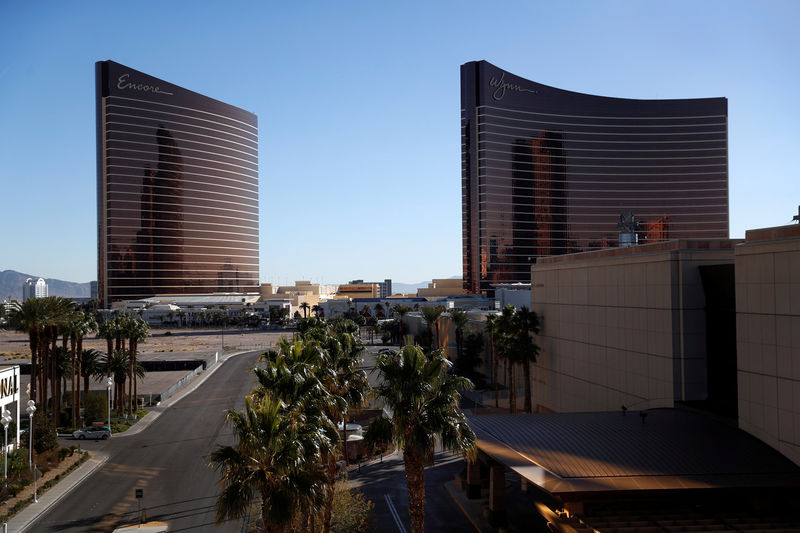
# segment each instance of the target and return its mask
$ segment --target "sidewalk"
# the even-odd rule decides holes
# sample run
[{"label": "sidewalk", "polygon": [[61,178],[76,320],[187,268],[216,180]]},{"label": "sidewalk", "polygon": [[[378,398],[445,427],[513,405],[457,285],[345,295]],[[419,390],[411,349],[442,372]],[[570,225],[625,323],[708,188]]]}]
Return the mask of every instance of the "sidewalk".
[{"label": "sidewalk", "polygon": [[[12,518],[8,523],[8,533],[20,533],[26,530],[32,522],[54,505],[100,466],[107,461],[108,456],[96,454],[90,454],[90,458],[65,478],[44,493],[38,496],[38,502],[30,504]],[[40,488],[48,479],[54,478],[60,469],[62,473],[70,467],[62,465],[48,472],[37,484]],[[33,486],[28,486],[17,498],[29,497],[33,495]]]},{"label": "sidewalk", "polygon": [[[31,523],[44,513],[107,461],[109,456],[100,454],[91,454],[88,460],[46,492],[38,496],[38,503],[32,503],[14,516],[8,523],[8,533],[20,533],[27,530]],[[153,409],[126,432],[114,435],[115,439],[135,435],[143,431],[159,417],[164,410],[195,390],[225,362],[230,358],[245,352],[241,351],[235,351],[220,357],[218,362],[186,383],[181,389],[157,407]],[[67,464],[63,463],[50,471],[37,482],[37,486],[41,487],[44,483],[67,470],[75,462]],[[33,485],[27,487],[14,499],[0,505],[0,512],[11,507],[18,501],[33,495]]]}]

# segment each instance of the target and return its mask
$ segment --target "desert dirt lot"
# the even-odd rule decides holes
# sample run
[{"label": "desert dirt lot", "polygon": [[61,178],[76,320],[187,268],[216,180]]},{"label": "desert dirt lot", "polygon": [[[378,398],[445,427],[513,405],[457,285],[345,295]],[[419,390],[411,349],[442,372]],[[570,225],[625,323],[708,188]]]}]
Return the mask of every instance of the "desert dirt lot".
[{"label": "desert dirt lot", "polygon": [[[220,350],[223,340],[223,332],[219,329],[153,329],[149,338],[139,345],[139,360],[171,360],[204,359]],[[224,334],[225,353],[237,350],[266,349],[275,345],[282,336],[292,340],[292,331],[232,330],[225,329]],[[30,348],[27,334],[19,332],[0,329],[0,365],[10,365],[30,362]],[[178,371],[148,372],[140,382],[139,389],[140,395],[159,395],[187,375],[187,370]],[[107,345],[105,339],[96,339],[92,334],[83,344],[84,349],[93,348],[105,354]],[[104,380],[94,379],[90,381],[90,390],[105,390]],[[30,379],[28,375],[21,375],[20,380],[20,390],[26,390]]]},{"label": "desert dirt lot", "polygon": [[[281,336],[292,339],[292,330],[284,331],[245,330],[197,329],[160,329],[151,329],[151,336],[139,345],[139,358],[143,360],[152,359],[177,359],[194,358],[198,356],[210,355],[220,350],[224,341],[225,350],[238,349],[256,349],[274,346]],[[11,364],[28,362],[30,358],[30,348],[27,334],[9,330],[0,330],[0,364]],[[84,349],[92,348],[105,353],[106,349],[106,341],[91,335],[82,342]]]}]

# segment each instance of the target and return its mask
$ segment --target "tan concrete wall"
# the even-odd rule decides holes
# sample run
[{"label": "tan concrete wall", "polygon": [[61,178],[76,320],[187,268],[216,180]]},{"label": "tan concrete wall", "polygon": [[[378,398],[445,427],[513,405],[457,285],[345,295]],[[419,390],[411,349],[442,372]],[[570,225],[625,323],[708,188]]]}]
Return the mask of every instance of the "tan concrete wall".
[{"label": "tan concrete wall", "polygon": [[739,406],[739,426],[777,449],[800,465],[800,226],[791,226],[783,232],[752,232],[755,239],[767,238],[776,240],[751,240],[751,231],[747,236],[749,241],[736,247],[736,305]]},{"label": "tan concrete wall", "polygon": [[698,268],[702,264],[732,263],[733,255],[731,248],[692,249],[683,241],[674,241],[670,246],[665,243],[588,254],[576,254],[532,267],[532,307],[542,318],[542,331],[538,341],[542,350],[534,371],[534,401],[541,409],[559,412],[619,410],[622,405],[634,410],[673,406],[676,400],[704,399],[706,394],[705,301]]}]

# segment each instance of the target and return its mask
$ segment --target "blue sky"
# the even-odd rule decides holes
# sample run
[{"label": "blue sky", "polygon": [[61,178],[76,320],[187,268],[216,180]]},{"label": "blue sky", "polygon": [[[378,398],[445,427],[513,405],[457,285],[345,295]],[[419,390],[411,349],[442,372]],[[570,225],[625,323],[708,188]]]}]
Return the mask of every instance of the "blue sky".
[{"label": "blue sky", "polygon": [[648,1],[406,2],[90,2],[1,0],[0,5],[0,197],[4,222],[0,239],[0,268],[80,282],[96,279],[96,161],[93,63],[106,58],[256,113],[259,118],[261,226],[261,281],[288,282],[299,278],[334,284],[358,277],[410,282],[461,274],[460,113],[459,65],[482,58],[519,76],[564,89],[607,96],[645,98],[728,97],[731,237],[743,237],[746,229],[788,224],[800,205],[800,178],[795,157],[800,149],[798,82],[800,2],[652,2]]}]

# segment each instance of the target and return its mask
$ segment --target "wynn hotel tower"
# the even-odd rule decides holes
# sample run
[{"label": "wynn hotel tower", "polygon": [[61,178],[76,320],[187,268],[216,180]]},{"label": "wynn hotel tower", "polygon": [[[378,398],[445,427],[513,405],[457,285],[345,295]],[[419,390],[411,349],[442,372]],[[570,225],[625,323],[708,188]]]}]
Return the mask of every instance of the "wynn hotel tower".
[{"label": "wynn hotel tower", "polygon": [[258,162],[257,117],[251,113],[147,75],[111,61],[96,62],[98,179],[98,291],[102,306],[108,308],[114,301],[136,299],[159,295],[257,292],[259,275]]},{"label": "wynn hotel tower", "polygon": [[465,292],[494,294],[493,284],[530,281],[531,265],[540,257],[620,246],[622,233],[639,244],[675,239],[727,238],[729,233],[727,98],[663,100],[639,100],[597,96],[557,89],[515,76],[485,61],[467,63],[461,66],[462,202],[463,274]]}]

